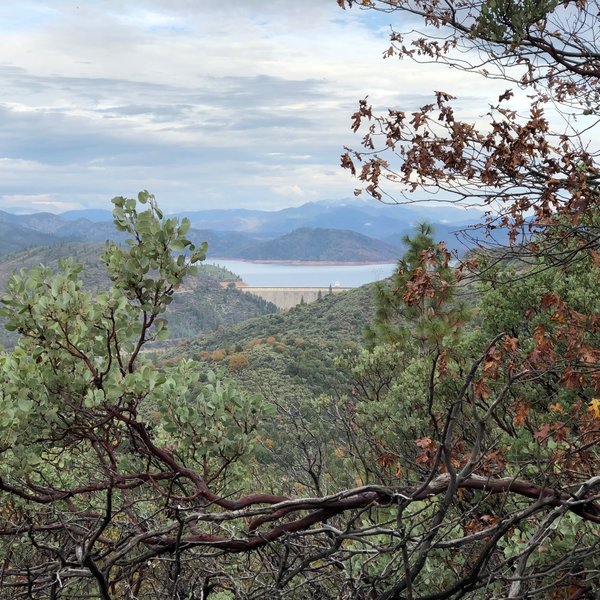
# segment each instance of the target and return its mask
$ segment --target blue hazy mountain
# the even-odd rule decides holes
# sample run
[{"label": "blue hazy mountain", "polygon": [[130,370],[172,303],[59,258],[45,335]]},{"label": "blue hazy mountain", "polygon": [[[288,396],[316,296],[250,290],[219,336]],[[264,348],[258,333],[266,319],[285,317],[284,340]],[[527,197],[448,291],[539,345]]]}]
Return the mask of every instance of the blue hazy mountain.
[{"label": "blue hazy mountain", "polygon": [[60,213],[61,218],[71,221],[75,221],[81,219],[86,219],[93,222],[103,222],[108,221],[112,222],[112,213],[110,210],[98,209],[81,209],[79,210],[72,210]]},{"label": "blue hazy mountain", "polygon": [[440,206],[426,208],[401,205],[392,206],[374,202],[370,203],[348,200],[336,201],[310,202],[298,207],[287,208],[276,211],[266,211],[242,209],[223,209],[196,211],[187,211],[179,214],[190,218],[193,227],[225,231],[242,231],[247,233],[268,235],[276,237],[300,228],[330,228],[354,231],[380,239],[399,232],[408,232],[418,223],[424,220],[434,223],[458,225],[467,225],[478,221],[481,213]]},{"label": "blue hazy mountain", "polygon": [[[390,248],[378,247],[374,242],[378,240],[400,249],[402,236],[411,232],[417,223],[427,220],[436,227],[437,238],[447,242],[450,248],[460,251],[465,249],[465,245],[456,241],[453,232],[478,221],[481,213],[442,206],[430,207],[397,205],[393,206],[353,199],[308,202],[301,206],[272,211],[244,209],[218,209],[180,212],[176,216],[189,218],[193,224],[189,236],[196,242],[205,240],[209,242],[209,256],[248,258],[260,256],[264,259],[283,260],[318,260],[314,258],[300,258],[295,252],[284,258],[284,248],[292,249],[295,241],[311,237],[314,243],[322,247],[315,230],[339,230],[347,233],[336,234],[337,243],[346,248],[347,260],[387,260]],[[36,245],[56,244],[67,241],[100,242],[110,239],[119,241],[124,238],[114,230],[110,211],[99,209],[80,209],[58,214],[43,212],[23,215],[0,211],[0,223],[3,227],[0,239],[0,252],[5,253]],[[350,236],[350,232],[366,236],[372,240],[355,246],[355,256],[348,250],[353,244],[342,244],[343,235]],[[301,235],[281,241],[283,237],[299,230],[308,230]],[[331,244],[331,257],[319,260],[338,260]],[[328,239],[333,239],[333,234],[328,233]],[[267,241],[279,241],[269,245]],[[303,257],[308,252],[299,252]]]}]

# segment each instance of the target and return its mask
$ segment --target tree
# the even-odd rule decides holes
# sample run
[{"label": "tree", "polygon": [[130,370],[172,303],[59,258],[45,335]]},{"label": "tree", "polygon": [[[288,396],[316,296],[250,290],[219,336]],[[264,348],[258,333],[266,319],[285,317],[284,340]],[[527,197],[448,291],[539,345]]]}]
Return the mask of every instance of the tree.
[{"label": "tree", "polygon": [[[353,408],[348,426],[354,454],[362,458],[364,481],[380,481],[393,488],[407,481],[446,481],[442,498],[417,506],[409,493],[399,529],[391,530],[407,551],[405,573],[380,596],[384,598],[524,597],[585,598],[597,587],[595,571],[600,561],[594,534],[600,515],[596,504],[599,467],[597,393],[597,329],[587,328],[582,352],[572,346],[574,339],[565,337],[564,320],[600,312],[600,295],[591,282],[600,274],[588,255],[587,260],[569,264],[567,268],[548,267],[515,280],[514,264],[496,268],[496,277],[480,286],[473,325],[417,345],[418,336],[403,335],[390,338],[386,329],[375,329],[372,346],[351,363],[356,379]],[[588,510],[566,517],[564,510],[574,489],[590,498]],[[393,314],[390,304],[402,313],[408,297],[399,293],[383,298],[384,314]],[[566,493],[559,506],[549,507],[549,495]],[[416,314],[404,321],[407,328],[421,317]],[[511,296],[499,282],[511,285]],[[445,317],[429,313],[433,322]],[[529,489],[531,502],[522,502]],[[435,298],[433,289],[423,299]]]},{"label": "tree", "polygon": [[[468,354],[454,352],[452,369],[445,357],[440,370],[472,387],[474,406],[469,420],[461,420],[456,413],[446,426],[460,430],[463,442],[481,450],[494,426],[488,419],[520,442],[487,450],[501,462],[493,465],[492,474],[529,472],[531,478],[594,496],[598,469],[598,417],[596,397],[600,395],[597,284],[586,276],[600,265],[598,215],[600,172],[592,132],[598,123],[600,60],[597,2],[439,2],[402,0],[338,1],[342,9],[357,4],[366,9],[409,15],[422,20],[424,31],[393,32],[386,57],[408,58],[421,62],[441,62],[458,69],[475,71],[525,89],[532,103],[528,115],[511,108],[512,88],[493,100],[488,113],[489,125],[480,128],[459,118],[452,105],[453,96],[437,90],[433,102],[410,114],[394,108],[378,116],[364,99],[353,117],[353,131],[365,130],[360,151],[347,149],[341,164],[357,176],[364,191],[377,199],[396,200],[420,189],[443,201],[482,204],[489,207],[483,227],[490,238],[498,227],[508,228],[511,245],[467,259],[457,270],[458,279],[467,273],[484,285],[488,305],[481,305],[475,325],[488,336],[488,345],[475,372],[460,363]],[[542,540],[556,539],[551,527],[560,528],[552,512],[527,531],[522,550],[504,550],[505,556],[515,557],[501,597],[532,597],[535,592],[568,598],[588,596],[597,585],[592,574],[599,559],[592,546],[586,546],[586,567],[576,559],[580,541],[566,534],[554,556]],[[368,386],[361,388],[366,398],[389,388],[399,376],[393,359],[379,347],[364,362],[360,377],[373,383],[373,371],[385,374],[386,387]],[[465,580],[432,597],[459,597],[476,588],[475,571],[485,563],[487,581],[499,586],[506,575],[492,569],[492,554],[476,551],[468,587]],[[435,434],[421,438],[422,462],[444,453],[449,465],[461,466],[460,451],[453,453],[444,432],[436,427]],[[561,571],[557,564],[570,565],[570,574],[550,580],[536,579],[535,573]],[[411,595],[412,573],[392,590]],[[562,458],[589,452],[577,468],[562,462]],[[503,379],[502,392],[495,396],[489,380]],[[392,307],[401,307],[400,299],[388,296]],[[490,537],[486,552],[502,539]],[[506,524],[507,513],[492,516]],[[380,412],[376,419],[385,423],[389,416]],[[408,280],[414,288],[418,273]],[[432,371],[431,385],[438,385]],[[525,425],[530,434],[518,431]]]},{"label": "tree", "polygon": [[[138,213],[135,200],[114,198],[115,227],[129,235],[126,247],[109,244],[103,258],[114,287],[93,297],[82,289],[81,267],[66,259],[57,275],[42,267],[13,275],[2,301],[7,327],[21,334],[15,351],[0,355],[1,452],[0,485],[3,506],[0,521],[3,551],[2,597],[163,597],[163,593],[187,595],[209,584],[210,572],[197,571],[189,580],[181,563],[182,542],[191,506],[225,505],[230,509],[241,508],[272,497],[231,500],[232,466],[252,445],[257,412],[257,399],[242,396],[233,386],[209,373],[204,380],[189,360],[157,370],[144,357],[144,344],[166,334],[166,323],[162,316],[175,290],[205,256],[206,244],[197,249],[185,236],[190,220],[164,219],[151,194],[142,191],[137,200],[150,208]],[[165,563],[159,558],[166,553],[173,558]]]},{"label": "tree", "polygon": [[392,343],[411,338],[422,345],[435,346],[446,336],[461,327],[468,318],[468,312],[463,303],[456,302],[455,294],[456,272],[450,265],[451,255],[446,249],[444,243],[436,244],[433,237],[434,231],[432,226],[423,222],[418,227],[414,236],[406,235],[401,239],[406,248],[406,254],[398,262],[397,268],[389,282],[385,281],[375,283],[375,291],[377,311],[372,326],[367,326],[366,333],[367,342],[372,344],[384,342]]},{"label": "tree", "polygon": [[[397,183],[409,191],[425,189],[445,201],[480,201],[493,207],[488,225],[500,224],[511,227],[514,241],[520,228],[546,228],[559,218],[563,228],[568,224],[570,232],[593,244],[598,232],[579,225],[580,216],[598,205],[598,153],[588,142],[590,129],[595,126],[599,108],[600,49],[597,44],[598,2],[526,2],[502,1],[437,3],[427,0],[371,0],[360,3],[365,8],[393,13],[407,13],[423,20],[425,32],[393,33],[386,57],[410,58],[422,62],[442,62],[461,70],[477,71],[485,77],[504,79],[511,85],[526,89],[532,100],[528,116],[508,107],[514,92],[510,88],[490,104],[489,126],[481,129],[458,118],[451,104],[454,97],[438,90],[433,101],[410,115],[392,108],[387,115],[375,116],[365,98],[354,116],[354,131],[369,121],[361,152],[346,152],[341,164],[358,175],[367,192],[379,199],[388,193],[382,184]],[[559,110],[563,118],[550,120],[546,106]],[[340,7],[353,6],[355,0],[339,0]]]},{"label": "tree", "polygon": [[[456,118],[449,95],[438,91],[434,103],[409,116],[397,110],[378,118],[363,100],[353,122],[356,130],[369,120],[364,152],[346,152],[343,165],[354,170],[372,195],[382,198],[386,181],[504,205],[498,220],[490,213],[488,227],[503,224],[513,230],[514,257],[479,256],[480,299],[470,327],[458,327],[460,278],[476,266],[467,262],[450,277],[443,248],[410,248],[387,301],[407,323],[405,328],[381,311],[371,346],[352,363],[356,385],[349,397],[312,399],[300,408],[288,407],[294,428],[278,423],[283,440],[317,440],[292,469],[314,474],[310,495],[289,485],[295,473],[274,472],[264,448],[260,413],[269,407],[186,360],[156,368],[145,361],[143,346],[167,327],[161,316],[175,289],[204,254],[184,237],[189,222],[164,219],[149,193],[138,198],[150,208],[139,213],[133,200],[115,198],[115,223],[131,237],[127,247],[108,246],[105,259],[114,287],[94,298],[81,290],[79,267],[68,261],[56,276],[41,268],[14,276],[6,292],[3,314],[22,338],[16,349],[0,359],[2,593],[9,597],[41,597],[333,598],[590,598],[598,586],[600,361],[597,159],[580,137],[553,133],[544,111],[546,98],[594,117],[598,102],[595,4],[438,3],[367,0],[362,7],[411,12],[447,38],[425,37],[406,47],[403,36],[394,33],[389,53],[445,61],[468,68],[453,51],[461,45],[480,51],[484,68],[538,93],[525,120],[502,104],[511,100],[507,91],[491,111],[490,129],[482,131]],[[527,245],[520,244],[519,228],[531,229]],[[385,338],[394,327],[400,335]]]}]

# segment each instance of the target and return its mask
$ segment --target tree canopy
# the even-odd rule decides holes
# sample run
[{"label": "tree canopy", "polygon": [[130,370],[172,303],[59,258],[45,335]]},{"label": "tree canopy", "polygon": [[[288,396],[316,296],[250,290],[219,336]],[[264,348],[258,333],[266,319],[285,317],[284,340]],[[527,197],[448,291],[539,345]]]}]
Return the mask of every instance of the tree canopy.
[{"label": "tree canopy", "polygon": [[[495,277],[481,284],[469,327],[458,324],[457,280],[448,278],[443,248],[414,249],[431,238],[427,226],[408,245],[402,271],[382,297],[370,348],[341,358],[340,367],[351,373],[352,389],[346,394],[298,397],[294,404],[283,405],[275,398],[252,396],[185,359],[154,367],[144,356],[143,346],[167,327],[160,318],[174,290],[204,255],[185,238],[186,223],[163,218],[150,196],[140,195],[151,207],[139,213],[135,201],[115,198],[115,223],[131,235],[126,248],[108,245],[104,259],[115,285],[93,298],[81,288],[80,268],[67,260],[55,276],[42,267],[14,275],[2,300],[6,321],[22,335],[15,351],[0,356],[2,439],[0,538],[4,557],[2,588],[13,597],[244,597],[280,596],[334,598],[388,598],[519,597],[552,591],[557,599],[595,588],[599,508],[596,503],[599,407],[595,394],[596,362],[581,363],[580,352],[595,352],[596,329],[586,332],[586,345],[574,350],[561,332],[567,318],[599,311],[600,293],[589,285],[600,274],[591,257],[562,269],[548,268],[515,282],[513,265],[495,267]],[[394,303],[402,314],[405,331],[390,338],[384,327]],[[417,287],[410,287],[410,273],[429,274]],[[504,280],[513,285],[510,299],[497,283]],[[428,301],[415,309],[415,294]]]},{"label": "tree canopy", "polygon": [[593,597],[600,580],[599,536],[600,314],[597,156],[583,129],[570,120],[568,133],[556,131],[545,110],[551,104],[595,123],[598,110],[598,5],[591,2],[541,3],[338,0],[339,6],[410,13],[423,19],[427,36],[393,34],[388,54],[481,70],[483,77],[501,77],[530,91],[532,104],[527,116],[509,109],[510,90],[491,107],[487,129],[458,119],[449,93],[436,92],[432,103],[409,115],[394,108],[378,117],[363,99],[353,120],[355,132],[367,126],[361,151],[347,150],[341,161],[376,199],[392,193],[386,185],[400,183],[404,192],[427,188],[460,200],[480,199],[491,208],[485,227],[507,226],[513,234],[507,252],[481,251],[456,264],[426,225],[405,240],[407,249],[396,274],[377,288],[377,312],[366,348],[349,349],[337,359],[349,386],[327,393],[300,395],[285,405],[268,392],[255,396],[185,357],[154,365],[144,351],[147,342],[165,335],[164,311],[174,292],[206,254],[186,238],[189,220],[165,219],[151,194],[113,199],[115,226],[129,237],[126,246],[108,244],[103,259],[113,285],[95,296],[82,289],[81,267],[66,259],[57,275],[42,267],[14,274],[1,301],[7,326],[21,336],[15,350],[0,355],[0,542],[1,550],[0,595],[9,598],[351,598],[355,599],[534,598],[570,599]]},{"label": "tree canopy", "polygon": [[[563,215],[573,225],[598,203],[598,150],[589,142],[597,121],[599,107],[600,51],[598,44],[598,3],[593,1],[571,2],[516,2],[512,0],[477,2],[438,2],[427,0],[370,0],[363,2],[339,0],[341,8],[358,4],[367,9],[421,18],[424,30],[393,31],[385,56],[411,59],[421,62],[442,62],[455,69],[478,72],[485,78],[503,79],[512,87],[490,101],[486,127],[461,120],[452,106],[453,96],[443,91],[434,92],[431,103],[410,114],[392,107],[387,114],[375,115],[365,98],[353,118],[354,131],[367,124],[361,151],[344,153],[342,164],[357,174],[367,192],[379,199],[395,194],[385,183],[402,184],[398,194],[424,189],[442,201],[479,201],[492,207],[490,218],[513,228],[513,240],[522,225],[547,227],[551,221]],[[510,107],[515,88],[525,89],[532,104],[526,115]],[[589,239],[589,234],[580,228],[575,232]],[[560,118],[551,118],[557,110]]]}]

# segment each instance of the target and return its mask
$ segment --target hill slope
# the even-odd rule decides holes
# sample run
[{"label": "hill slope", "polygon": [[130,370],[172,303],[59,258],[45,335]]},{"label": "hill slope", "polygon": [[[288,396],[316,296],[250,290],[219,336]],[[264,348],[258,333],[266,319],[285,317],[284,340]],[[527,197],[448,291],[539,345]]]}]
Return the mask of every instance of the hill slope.
[{"label": "hill slope", "polygon": [[59,241],[55,236],[28,228],[12,222],[0,221],[0,254],[4,254],[14,252],[29,247],[37,245],[48,245]]},{"label": "hill slope", "polygon": [[[210,332],[219,327],[230,325],[249,318],[277,311],[275,306],[255,296],[243,293],[233,287],[223,286],[220,282],[234,282],[238,277],[225,269],[211,265],[201,265],[198,276],[188,281],[185,287],[177,292],[167,312],[171,340],[179,340],[205,332]],[[60,258],[72,257],[75,261],[85,266],[82,274],[85,287],[95,292],[107,289],[111,285],[100,258],[104,248],[104,244],[82,244],[71,242],[58,244],[54,246],[39,247],[0,258],[0,293],[3,289],[13,270],[26,269],[43,264],[53,269],[57,269]],[[10,347],[15,342],[15,336],[0,327],[0,344]]]},{"label": "hill slope", "polygon": [[289,406],[294,406],[307,395],[334,394],[338,391],[347,391],[349,376],[334,363],[335,357],[346,349],[354,349],[361,343],[364,326],[371,321],[374,310],[372,285],[366,285],[343,293],[328,295],[311,304],[297,306],[286,312],[257,317],[185,342],[165,355],[165,359],[186,356],[199,360],[206,370],[224,368],[248,391],[260,394]]},{"label": "hill slope", "polygon": [[396,259],[399,252],[398,248],[356,232],[347,230],[312,228],[300,228],[280,238],[256,244],[242,251],[241,258],[253,260],[288,260],[311,261],[360,262],[379,261],[388,261]]}]

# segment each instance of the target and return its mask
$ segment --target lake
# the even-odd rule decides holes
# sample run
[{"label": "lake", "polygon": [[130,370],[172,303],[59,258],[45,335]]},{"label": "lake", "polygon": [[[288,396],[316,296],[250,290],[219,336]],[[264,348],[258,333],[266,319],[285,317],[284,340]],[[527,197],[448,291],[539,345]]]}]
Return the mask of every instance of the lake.
[{"label": "lake", "polygon": [[391,276],[396,264],[346,265],[303,265],[260,263],[221,259],[210,259],[205,262],[224,267],[241,277],[249,286],[260,287],[325,287],[338,285],[342,287],[356,287]]}]

